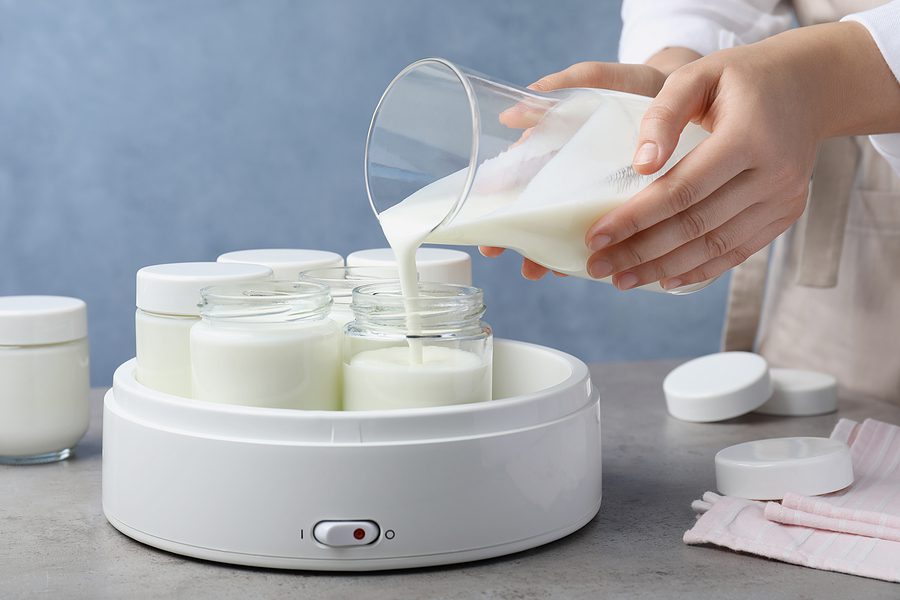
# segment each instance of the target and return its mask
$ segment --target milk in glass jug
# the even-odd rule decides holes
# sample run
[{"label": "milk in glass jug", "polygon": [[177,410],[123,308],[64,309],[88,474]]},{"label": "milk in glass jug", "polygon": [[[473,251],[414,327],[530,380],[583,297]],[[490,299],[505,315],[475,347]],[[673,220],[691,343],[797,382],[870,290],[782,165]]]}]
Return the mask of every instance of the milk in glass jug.
[{"label": "milk in glass jug", "polygon": [[[585,266],[591,253],[584,241],[587,230],[600,217],[620,205],[667,171],[708,135],[698,125],[688,124],[670,160],[659,172],[649,176],[638,175],[630,166],[641,119],[652,99],[646,97],[601,89],[574,88],[542,93],[503,83],[440,59],[423,59],[405,68],[388,86],[373,116],[366,144],[366,182],[370,202],[397,257],[405,289],[415,288],[414,250],[423,243],[496,246],[511,249],[554,271],[590,279]],[[686,294],[706,286],[709,281],[667,291]],[[657,282],[643,288],[666,292]]]}]

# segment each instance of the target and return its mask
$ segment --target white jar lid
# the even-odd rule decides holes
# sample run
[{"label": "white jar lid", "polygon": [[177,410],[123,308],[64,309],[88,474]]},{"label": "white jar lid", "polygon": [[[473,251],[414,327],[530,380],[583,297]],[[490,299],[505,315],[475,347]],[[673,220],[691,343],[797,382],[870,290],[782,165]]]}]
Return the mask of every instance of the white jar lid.
[{"label": "white jar lid", "polygon": [[307,249],[251,249],[225,253],[218,257],[217,262],[224,263],[242,263],[263,265],[272,269],[274,279],[278,280],[297,281],[300,272],[311,269],[344,266],[344,260],[341,255],[333,252]]},{"label": "white jar lid", "polygon": [[173,263],[144,267],[137,272],[136,304],[139,309],[150,312],[173,315],[190,316],[199,316],[200,290],[208,286],[264,280],[272,277],[272,270],[268,267],[256,264],[201,262]]},{"label": "white jar lid", "polygon": [[768,400],[772,392],[768,365],[764,358],[756,354],[745,352],[722,352],[701,357],[687,362],[677,367],[666,376],[663,386],[669,413],[678,419],[696,422],[710,422],[731,419],[755,410]]},{"label": "white jar lid", "polygon": [[[418,249],[416,256],[417,269],[419,273],[419,281],[424,282],[448,283],[468,286],[472,285],[471,257],[465,252],[458,250],[428,247]],[[397,264],[393,252],[390,248],[380,248],[357,251],[350,254],[347,258],[347,267],[365,266],[397,268]]]},{"label": "white jar lid", "polygon": [[808,496],[825,494],[845,488],[853,482],[853,470],[849,447],[842,442],[828,438],[806,437],[789,437],[758,440],[735,445],[724,449],[716,454],[715,459],[717,488],[721,494],[756,500],[781,500],[787,492]]},{"label": "white jar lid", "polygon": [[771,368],[770,371],[773,387],[772,397],[755,411],[764,414],[787,416],[810,416],[834,412],[837,408],[837,382],[833,376],[818,372],[794,369]]},{"label": "white jar lid", "polygon": [[31,296],[10,296],[0,297],[0,345],[34,345],[60,343],[85,338],[87,334],[87,313],[85,301],[70,297],[33,295]]}]

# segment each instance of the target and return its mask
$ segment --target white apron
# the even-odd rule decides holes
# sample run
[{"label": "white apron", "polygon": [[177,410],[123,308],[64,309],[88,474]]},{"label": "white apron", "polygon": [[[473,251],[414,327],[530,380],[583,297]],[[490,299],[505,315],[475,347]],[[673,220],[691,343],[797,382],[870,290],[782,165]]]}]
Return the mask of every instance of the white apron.
[{"label": "white apron", "polygon": [[[900,404],[900,179],[865,137],[828,139],[821,147],[815,165],[807,209],[802,218],[772,245],[733,270],[722,345],[724,350],[756,350],[774,366],[812,369],[835,375],[844,394],[872,397]],[[880,1],[850,0],[798,0],[793,3],[801,26],[834,21],[850,13],[866,10],[884,2]]]}]

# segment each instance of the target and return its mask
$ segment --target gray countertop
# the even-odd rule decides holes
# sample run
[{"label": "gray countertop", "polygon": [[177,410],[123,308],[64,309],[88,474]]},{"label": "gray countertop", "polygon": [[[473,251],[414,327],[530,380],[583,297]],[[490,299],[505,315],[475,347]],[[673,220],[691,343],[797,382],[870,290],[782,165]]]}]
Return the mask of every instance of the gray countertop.
[{"label": "gray countertop", "polygon": [[891,584],[840,574],[813,570],[710,547],[687,547],[680,539],[695,519],[689,503],[714,486],[713,456],[720,448],[751,439],[799,435],[827,436],[838,418],[875,418],[900,424],[900,406],[843,398],[838,414],[803,418],[783,418],[753,415],[718,424],[692,424],[671,419],[665,411],[660,382],[674,362],[592,365],[592,373],[601,393],[604,473],[604,499],[599,515],[580,531],[544,547],[497,559],[455,566],[372,574],[303,573],[236,567],[185,558],[146,547],[122,535],[107,523],[100,508],[101,390],[93,391],[94,410],[91,428],[72,459],[62,463],[24,467],[0,466],[0,598],[282,598],[498,598],[523,600],[533,598],[829,598],[898,598],[900,589]]}]

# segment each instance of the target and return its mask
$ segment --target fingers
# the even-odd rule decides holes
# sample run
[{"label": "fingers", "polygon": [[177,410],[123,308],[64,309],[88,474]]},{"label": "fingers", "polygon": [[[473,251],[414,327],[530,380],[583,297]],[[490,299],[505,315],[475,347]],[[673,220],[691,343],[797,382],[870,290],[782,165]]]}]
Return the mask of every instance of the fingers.
[{"label": "fingers", "polygon": [[660,284],[667,290],[709,280],[742,263],[766,246],[785,231],[794,221],[788,218],[779,220],[762,229],[750,239],[724,255],[713,259],[681,275],[663,280]]},{"label": "fingers", "polygon": [[773,223],[778,223],[777,231],[762,244],[767,243],[787,228],[792,220],[781,211],[779,206],[772,202],[753,205],[723,225],[663,256],[617,274],[613,278],[613,283],[620,289],[628,289],[661,280],[667,289],[684,285],[689,282],[681,274],[693,273],[697,269],[713,261],[718,265],[723,257],[741,262],[750,256],[746,252],[749,245],[753,245],[761,232],[770,233]]},{"label": "fingers", "polygon": [[[524,278],[531,280],[538,280],[545,276],[550,270],[526,258],[523,258],[521,273]],[[479,251],[483,256],[493,258],[501,255],[505,250],[504,248],[485,246],[480,246]],[[555,275],[563,277],[567,275],[553,271]]]},{"label": "fingers", "polygon": [[[648,96],[657,95],[665,80],[665,75],[650,66],[599,62],[581,62],[573,65],[561,71],[547,75],[530,85],[529,89],[545,92],[566,88],[583,87],[604,88]],[[500,122],[510,128],[526,129],[537,124],[550,107],[543,99],[533,99],[520,102],[500,114]]]},{"label": "fingers", "polygon": [[588,271],[592,277],[599,279],[637,266],[663,256],[691,241],[721,226],[757,201],[757,195],[752,193],[761,184],[759,176],[753,171],[744,171],[716,191],[703,201],[630,237],[621,243],[607,247],[593,254],[588,261]]},{"label": "fingers", "polygon": [[479,246],[479,251],[482,255],[486,257],[493,258],[499,256],[504,252],[504,248],[485,246]]},{"label": "fingers", "polygon": [[709,71],[694,69],[689,65],[668,78],[644,115],[640,127],[637,146],[633,159],[632,167],[639,173],[645,174],[653,173],[660,169],[671,156],[677,145],[681,132],[690,121],[703,113],[710,96],[710,89],[718,79]]},{"label": "fingers", "polygon": [[582,62],[571,65],[567,69],[545,76],[528,87],[537,91],[550,91],[564,88],[579,87],[602,88],[654,97],[663,86],[666,77],[656,69],[643,65],[597,62]]},{"label": "fingers", "polygon": [[697,204],[747,168],[750,164],[747,153],[741,151],[731,134],[726,131],[721,131],[706,139],[689,153],[673,168],[625,203],[602,217],[586,233],[586,243],[591,250],[596,251],[620,242]]},{"label": "fingers", "polygon": [[526,258],[523,261],[521,269],[521,273],[524,278],[531,280],[538,280],[545,276],[549,270],[546,268]]},{"label": "fingers", "polygon": [[544,115],[552,106],[546,99],[529,99],[521,101],[500,113],[499,120],[501,124],[511,129],[521,129],[528,130],[536,125],[542,119]]}]

